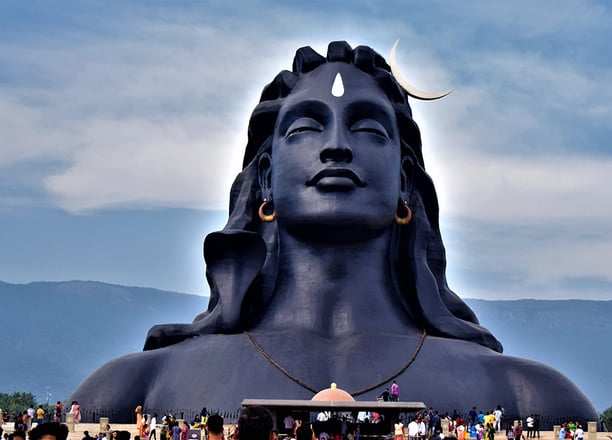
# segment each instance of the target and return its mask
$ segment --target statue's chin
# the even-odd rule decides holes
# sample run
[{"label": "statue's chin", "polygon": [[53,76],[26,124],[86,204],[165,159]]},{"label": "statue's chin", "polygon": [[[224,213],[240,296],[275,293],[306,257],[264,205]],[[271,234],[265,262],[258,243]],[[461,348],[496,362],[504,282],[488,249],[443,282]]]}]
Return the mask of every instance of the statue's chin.
[{"label": "statue's chin", "polygon": [[340,215],[318,216],[314,218],[304,217],[299,219],[291,220],[284,219],[279,221],[279,225],[290,234],[298,238],[310,241],[333,242],[353,242],[366,241],[379,235],[389,230],[392,220],[376,218],[369,218],[365,217],[359,218]]}]

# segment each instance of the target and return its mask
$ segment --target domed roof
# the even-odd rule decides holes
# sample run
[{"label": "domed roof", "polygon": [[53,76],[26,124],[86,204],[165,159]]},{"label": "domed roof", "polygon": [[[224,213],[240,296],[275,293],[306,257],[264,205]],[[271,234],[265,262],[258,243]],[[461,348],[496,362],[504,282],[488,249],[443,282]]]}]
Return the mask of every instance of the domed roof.
[{"label": "domed roof", "polygon": [[313,396],[311,400],[314,401],[334,401],[338,402],[355,401],[355,399],[347,392],[341,389],[337,388],[336,383],[332,383],[329,388],[322,390]]}]

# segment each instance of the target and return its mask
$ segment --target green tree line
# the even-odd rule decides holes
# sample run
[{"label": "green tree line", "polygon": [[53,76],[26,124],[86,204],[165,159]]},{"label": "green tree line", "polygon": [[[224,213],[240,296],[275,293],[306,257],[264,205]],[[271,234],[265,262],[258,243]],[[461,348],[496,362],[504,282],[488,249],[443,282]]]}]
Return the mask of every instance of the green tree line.
[{"label": "green tree line", "polygon": [[[38,404],[35,397],[32,393],[26,392],[15,392],[11,394],[0,392],[0,409],[4,412],[8,411],[10,413],[12,422],[15,415],[24,411],[31,407],[37,409],[39,404]],[[46,414],[49,414],[50,408],[45,404],[43,404]]]},{"label": "green tree line", "polygon": [[608,431],[612,430],[612,407],[609,407],[600,414],[602,420],[606,427],[607,427]]}]

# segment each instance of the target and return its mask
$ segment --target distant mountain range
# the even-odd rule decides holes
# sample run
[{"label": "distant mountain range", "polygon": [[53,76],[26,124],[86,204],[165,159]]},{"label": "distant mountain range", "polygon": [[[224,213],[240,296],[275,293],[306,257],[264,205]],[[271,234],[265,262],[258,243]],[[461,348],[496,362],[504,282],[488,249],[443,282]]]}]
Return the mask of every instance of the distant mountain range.
[{"label": "distant mountain range", "polygon": [[[142,349],[147,330],[156,323],[189,322],[206,307],[209,298],[148,288],[119,286],[97,282],[70,281],[66,282],[35,282],[27,284],[12,284],[0,282],[0,392],[26,391],[34,393],[39,402],[65,400],[81,381],[105,362],[119,356]],[[600,412],[612,405],[612,376],[609,371],[612,360],[612,301],[556,300],[552,301],[536,300],[496,301],[465,299],[481,321],[503,344],[505,354],[536,360],[560,370],[581,388]]]},{"label": "distant mountain range", "polygon": [[490,330],[504,346],[504,353],[538,361],[559,370],[574,382],[591,400],[596,409],[601,412],[612,406],[612,377],[611,373],[612,359],[612,301],[562,300],[531,300],[497,301],[466,299],[467,304],[474,310],[482,325]]},{"label": "distant mountain range", "polygon": [[29,391],[35,394],[39,402],[45,402],[49,392],[51,402],[67,398],[80,382],[105,362],[119,356],[142,349],[148,329],[156,323],[190,322],[196,314],[205,309],[208,299],[200,296],[175,293],[146,288],[120,286],[95,282],[72,281],[68,282],[35,282],[27,284],[9,284],[0,282],[0,365],[0,392]]}]

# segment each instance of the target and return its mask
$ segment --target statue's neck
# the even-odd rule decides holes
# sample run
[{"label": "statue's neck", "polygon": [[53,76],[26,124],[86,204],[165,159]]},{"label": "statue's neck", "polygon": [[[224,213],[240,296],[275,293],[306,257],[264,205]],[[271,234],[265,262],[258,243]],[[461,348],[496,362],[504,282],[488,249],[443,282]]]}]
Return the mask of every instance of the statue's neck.
[{"label": "statue's neck", "polygon": [[389,266],[389,233],[385,232],[361,242],[349,242],[323,243],[303,241],[280,229],[279,234],[280,250],[277,278],[274,295],[258,328],[270,330],[300,329],[331,337],[374,332],[404,333],[415,329],[393,293],[393,286]]}]

